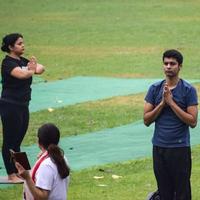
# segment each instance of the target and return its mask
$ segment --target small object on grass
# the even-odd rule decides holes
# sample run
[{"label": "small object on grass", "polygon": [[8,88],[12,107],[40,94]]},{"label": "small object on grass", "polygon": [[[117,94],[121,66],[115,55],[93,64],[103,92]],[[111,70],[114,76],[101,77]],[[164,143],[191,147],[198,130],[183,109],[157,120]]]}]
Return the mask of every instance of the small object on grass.
[{"label": "small object on grass", "polygon": [[105,170],[101,168],[98,170],[101,172],[109,173],[113,173],[114,172],[110,169],[105,169]]},{"label": "small object on grass", "polygon": [[103,176],[95,176],[92,178],[97,179],[103,179],[105,177]]},{"label": "small object on grass", "polygon": [[112,177],[114,179],[118,179],[123,177],[118,175],[117,175],[113,174]]},{"label": "small object on grass", "polygon": [[48,109],[49,112],[53,112],[55,110],[52,108],[48,108]]},{"label": "small object on grass", "polygon": [[100,184],[96,186],[103,187],[107,187],[107,185],[105,184]]}]

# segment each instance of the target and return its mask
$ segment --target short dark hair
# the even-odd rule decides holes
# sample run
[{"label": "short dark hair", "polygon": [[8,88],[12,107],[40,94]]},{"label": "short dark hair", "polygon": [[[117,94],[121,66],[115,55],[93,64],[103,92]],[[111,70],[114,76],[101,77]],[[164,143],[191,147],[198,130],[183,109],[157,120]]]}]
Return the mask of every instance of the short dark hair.
[{"label": "short dark hair", "polygon": [[4,37],[3,36],[1,50],[4,52],[10,53],[10,51],[9,46],[13,46],[12,47],[16,44],[15,43],[20,37],[23,38],[22,34],[18,33],[13,33],[9,34]]},{"label": "short dark hair", "polygon": [[183,62],[183,58],[182,54],[178,51],[174,49],[172,49],[165,51],[163,54],[163,60],[164,62],[164,58],[172,58],[176,59],[176,60],[180,66]]}]

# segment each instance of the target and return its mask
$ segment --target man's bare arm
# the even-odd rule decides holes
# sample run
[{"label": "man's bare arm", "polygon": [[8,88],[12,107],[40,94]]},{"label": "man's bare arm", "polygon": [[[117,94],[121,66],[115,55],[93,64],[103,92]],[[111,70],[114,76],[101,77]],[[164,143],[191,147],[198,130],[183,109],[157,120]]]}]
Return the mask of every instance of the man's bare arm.
[{"label": "man's bare arm", "polygon": [[160,114],[165,105],[164,101],[161,101],[160,104],[159,104],[155,107],[151,104],[147,102],[145,102],[144,109],[144,115],[143,117],[144,123],[147,127],[148,126],[156,120],[156,119]]}]

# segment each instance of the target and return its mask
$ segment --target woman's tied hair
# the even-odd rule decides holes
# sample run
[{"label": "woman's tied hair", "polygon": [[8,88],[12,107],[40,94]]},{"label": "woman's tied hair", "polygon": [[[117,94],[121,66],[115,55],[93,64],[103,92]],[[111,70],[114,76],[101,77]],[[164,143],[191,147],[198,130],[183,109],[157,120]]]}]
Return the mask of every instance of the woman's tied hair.
[{"label": "woman's tied hair", "polygon": [[4,52],[10,53],[10,49],[9,46],[13,46],[12,47],[16,44],[15,43],[20,37],[23,38],[22,34],[18,33],[12,33],[7,35],[2,39],[2,43],[1,50]]}]

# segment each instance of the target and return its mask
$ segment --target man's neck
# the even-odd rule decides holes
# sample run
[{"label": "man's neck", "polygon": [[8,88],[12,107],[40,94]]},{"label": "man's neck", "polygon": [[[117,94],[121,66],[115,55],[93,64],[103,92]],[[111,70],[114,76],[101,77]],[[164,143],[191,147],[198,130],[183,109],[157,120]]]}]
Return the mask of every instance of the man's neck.
[{"label": "man's neck", "polygon": [[178,76],[176,77],[166,77],[166,82],[168,85],[170,89],[171,87],[171,89],[176,87],[176,86],[178,83],[180,79]]}]

